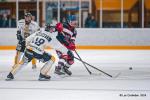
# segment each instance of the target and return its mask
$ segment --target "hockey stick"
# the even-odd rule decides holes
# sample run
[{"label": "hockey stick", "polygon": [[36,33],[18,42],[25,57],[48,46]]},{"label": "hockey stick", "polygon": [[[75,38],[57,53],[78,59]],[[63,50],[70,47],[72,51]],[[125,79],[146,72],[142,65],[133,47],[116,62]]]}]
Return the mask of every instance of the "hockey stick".
[{"label": "hockey stick", "polygon": [[[76,55],[80,58],[79,59],[83,64],[86,69],[91,76],[92,72],[88,69],[86,65],[81,58],[77,51],[75,50]],[[75,58],[76,58],[76,57],[75,56]]]},{"label": "hockey stick", "polygon": [[121,73],[116,74],[118,75],[113,76],[101,70],[90,64],[84,61],[79,59],[80,58],[74,57],[76,59],[86,64],[95,69],[108,76],[112,78],[117,78]]}]

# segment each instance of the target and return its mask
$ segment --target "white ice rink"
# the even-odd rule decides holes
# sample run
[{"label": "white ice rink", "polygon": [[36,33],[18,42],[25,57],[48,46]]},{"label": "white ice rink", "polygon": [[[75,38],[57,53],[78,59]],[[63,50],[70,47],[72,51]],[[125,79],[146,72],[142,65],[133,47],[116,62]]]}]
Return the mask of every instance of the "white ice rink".
[{"label": "white ice rink", "polygon": [[[13,64],[15,53],[15,51],[0,51],[0,100],[150,100],[150,51],[146,50],[108,50],[78,50],[79,53],[83,60],[108,73],[115,76],[117,73],[122,72],[117,78],[111,78],[90,67],[87,67],[94,73],[91,75],[89,75],[82,63],[76,60],[74,65],[70,69],[74,75],[71,76],[63,76],[61,77],[54,74],[53,75],[54,65],[50,73],[52,77],[50,81],[37,81],[40,69],[43,64],[38,62],[38,68],[33,71],[30,64],[24,68],[15,76],[15,80],[11,81],[4,81]],[[129,70],[129,66],[133,68],[132,70]],[[56,53],[53,51],[48,51],[51,53]]]}]

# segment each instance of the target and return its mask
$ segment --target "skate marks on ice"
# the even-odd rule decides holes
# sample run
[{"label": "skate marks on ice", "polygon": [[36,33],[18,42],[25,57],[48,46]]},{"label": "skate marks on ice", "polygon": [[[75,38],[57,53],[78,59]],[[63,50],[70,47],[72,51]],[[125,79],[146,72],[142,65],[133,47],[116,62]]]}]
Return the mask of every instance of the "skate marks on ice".
[{"label": "skate marks on ice", "polygon": [[[80,69],[80,66],[73,66],[71,69],[73,74],[70,76],[66,75],[62,75],[60,76],[53,73],[54,71],[54,67],[52,70],[50,73],[51,73],[51,80],[49,81],[93,81],[110,80],[146,80],[144,79],[150,80],[150,69],[148,68],[142,68],[144,69],[139,68],[131,70],[125,69],[114,68],[112,69],[102,69],[113,76],[115,76],[111,78],[104,74],[94,70],[92,70],[93,74],[89,75],[84,69],[84,67],[82,70],[82,66]],[[38,80],[39,72],[40,68],[39,68],[35,70],[33,70],[29,67],[30,68],[26,68],[18,73],[15,77],[16,78],[12,81],[36,81]],[[0,76],[0,81],[4,81],[9,71],[5,70],[1,70],[0,73],[1,73]]]}]

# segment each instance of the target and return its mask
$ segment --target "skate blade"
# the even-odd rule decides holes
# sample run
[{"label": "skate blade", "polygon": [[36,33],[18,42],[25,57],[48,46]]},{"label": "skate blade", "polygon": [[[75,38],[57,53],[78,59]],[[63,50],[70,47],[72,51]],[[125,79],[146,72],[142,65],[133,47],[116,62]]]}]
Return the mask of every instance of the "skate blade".
[{"label": "skate blade", "polygon": [[38,68],[36,67],[32,67],[33,70]]},{"label": "skate blade", "polygon": [[13,79],[8,78],[6,79],[4,80],[6,81],[12,81]]},{"label": "skate blade", "polygon": [[68,74],[70,73],[65,72],[66,75],[71,76],[72,74],[73,73]]},{"label": "skate blade", "polygon": [[71,76],[73,74],[67,74],[66,72],[66,75]]},{"label": "skate blade", "polygon": [[50,79],[40,78],[37,80],[42,81],[50,81]]},{"label": "skate blade", "polygon": [[60,72],[62,73],[53,72],[58,75],[65,75],[65,73]]},{"label": "skate blade", "polygon": [[114,79],[119,77],[121,74],[121,72],[120,72],[114,76],[111,77],[114,78]]}]

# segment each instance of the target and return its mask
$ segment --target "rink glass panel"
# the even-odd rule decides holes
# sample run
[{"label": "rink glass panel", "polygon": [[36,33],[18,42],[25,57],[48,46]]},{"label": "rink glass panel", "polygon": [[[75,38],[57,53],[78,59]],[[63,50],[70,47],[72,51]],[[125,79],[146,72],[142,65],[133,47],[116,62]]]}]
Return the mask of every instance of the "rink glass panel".
[{"label": "rink glass panel", "polygon": [[[6,2],[0,2],[0,28],[12,28],[10,27],[15,28],[16,26],[16,3],[14,2],[8,2],[4,1]],[[7,19],[6,24],[3,20],[4,16],[8,18]]]},{"label": "rink glass panel", "polygon": [[145,21],[144,19],[145,24],[144,22],[146,28],[150,28],[150,0],[145,0],[145,4],[144,2],[145,6],[145,17],[144,15]]},{"label": "rink glass panel", "polygon": [[56,0],[51,0],[53,1],[48,1],[44,2],[46,3],[46,9],[45,7],[46,11],[45,9],[46,19],[46,23],[53,23],[53,20],[56,20],[54,19],[58,20],[58,1]]},{"label": "rink glass panel", "polygon": [[142,0],[126,0],[128,1],[124,0],[123,1],[123,9],[124,7],[123,12],[123,22],[124,28],[138,28],[142,27]]},{"label": "rink glass panel", "polygon": [[[150,26],[150,18],[149,20],[150,14],[150,0],[60,0],[60,18],[58,15],[58,4],[59,0],[39,0],[39,11],[39,15],[38,16],[37,9],[37,3],[38,1],[24,0],[18,0],[18,11],[17,8],[17,0],[1,0],[0,3],[0,23],[2,20],[3,14],[7,14],[8,19],[13,19],[13,25],[9,25],[6,27],[16,27],[16,21],[14,20],[19,20],[23,18],[24,12],[28,10],[33,14],[35,20],[39,20],[39,22],[40,26],[44,26],[45,23],[50,22],[55,18],[55,17],[61,21],[63,20],[63,17],[71,14],[75,14],[77,16],[78,22],[82,26],[80,27],[85,27],[85,19],[86,19],[89,12],[91,12],[94,16],[99,28],[99,27],[104,28],[121,28],[119,27],[128,28],[143,28],[141,27],[149,28]],[[144,11],[142,8],[144,5]],[[81,3],[81,8],[80,5],[80,1]],[[123,8],[123,12],[122,14],[122,10]],[[2,27],[1,23],[0,27]]]}]

